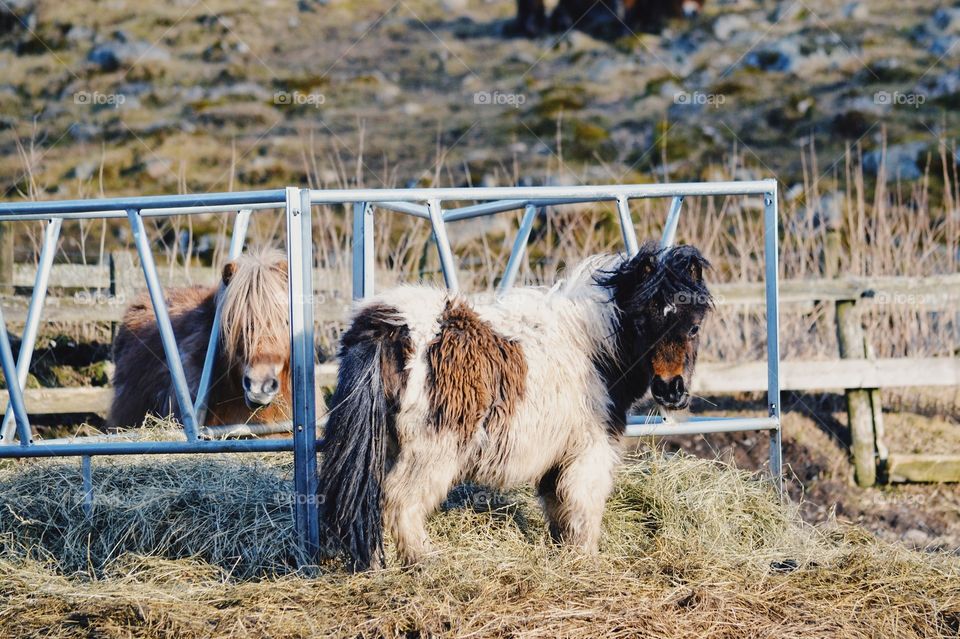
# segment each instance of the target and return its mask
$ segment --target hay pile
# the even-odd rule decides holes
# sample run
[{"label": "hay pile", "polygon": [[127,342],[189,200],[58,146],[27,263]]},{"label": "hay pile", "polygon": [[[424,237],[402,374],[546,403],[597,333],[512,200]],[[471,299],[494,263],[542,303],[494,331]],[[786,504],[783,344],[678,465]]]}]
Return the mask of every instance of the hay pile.
[{"label": "hay pile", "polygon": [[312,578],[294,574],[288,456],[95,460],[97,498],[91,519],[82,514],[78,463],[34,462],[0,469],[0,636],[154,637],[456,636],[593,637],[910,637],[955,636],[960,632],[960,558],[919,553],[877,541],[855,528],[813,529],[800,523],[792,508],[781,506],[763,482],[730,467],[689,457],[648,454],[625,466],[607,512],[602,553],[586,558],[550,545],[531,495],[517,495],[518,507],[494,513],[455,508],[433,518],[430,527],[440,555],[418,569],[348,575],[330,563]]}]

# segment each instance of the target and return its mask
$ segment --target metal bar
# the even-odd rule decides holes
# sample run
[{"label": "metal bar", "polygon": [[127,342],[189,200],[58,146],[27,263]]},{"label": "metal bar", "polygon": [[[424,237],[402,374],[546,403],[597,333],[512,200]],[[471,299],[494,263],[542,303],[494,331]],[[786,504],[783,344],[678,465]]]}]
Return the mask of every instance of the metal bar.
[{"label": "metal bar", "polygon": [[0,458],[25,458],[48,457],[139,455],[150,454],[209,454],[232,453],[288,452],[293,450],[295,442],[291,439],[253,439],[249,440],[229,439],[230,440],[194,441],[167,441],[159,442],[153,441],[53,444],[35,443],[29,446],[0,446]]},{"label": "metal bar", "polygon": [[201,437],[211,439],[215,439],[258,436],[280,434],[288,434],[292,432],[292,422],[288,421],[281,422],[259,423],[240,424],[227,426],[210,426],[202,428],[200,432]]},{"label": "metal bar", "polygon": [[406,214],[423,219],[429,219],[429,214],[426,206],[419,204],[407,202],[379,202],[378,207]]},{"label": "metal bar", "polygon": [[0,451],[11,449],[21,449],[28,448],[33,442],[21,387],[17,382],[17,372],[3,314],[0,306],[0,362],[8,390],[9,400],[13,410],[20,446],[0,446]]},{"label": "metal bar", "polygon": [[660,243],[661,248],[669,247],[674,245],[679,218],[683,200],[683,196],[676,196],[672,199],[671,204],[664,227]]},{"label": "metal bar", "polygon": [[458,221],[503,212],[525,208],[528,204],[535,204],[538,208],[567,204],[594,202],[595,198],[581,198],[543,199],[508,200],[483,202],[479,204],[445,210],[444,217],[446,222]]},{"label": "metal bar", "polygon": [[[50,272],[55,255],[63,220],[55,218],[50,220],[44,230],[44,236],[35,279],[22,336],[17,362],[17,382],[21,390],[25,387],[28,375],[48,285]],[[16,432],[16,427],[12,407],[8,404],[0,430],[0,442],[11,443]]]},{"label": "metal bar", "polygon": [[685,183],[630,185],[609,185],[518,187],[486,187],[396,189],[353,189],[311,190],[311,196],[315,204],[330,203],[401,201],[421,202],[430,200],[449,201],[529,200],[584,198],[595,201],[614,200],[620,196],[635,198],[653,198],[681,196],[763,195],[773,188],[774,180]]},{"label": "metal bar", "polygon": [[[215,312],[200,380],[194,405],[194,409],[198,425],[205,423],[212,375],[218,347],[221,326],[222,306],[222,298],[224,294],[225,288],[221,280],[217,294]],[[228,253],[228,261],[232,261],[238,258],[242,252],[252,210],[248,209],[242,209],[237,213]]]},{"label": "metal bar", "polygon": [[525,209],[511,252],[503,277],[498,288],[498,294],[505,294],[514,284],[520,265],[526,254],[526,248],[532,228],[538,212],[538,207],[529,203]]},{"label": "metal bar", "polygon": [[639,250],[639,246],[635,228],[629,206],[629,202],[628,198],[622,196],[617,198],[617,206],[620,224],[625,247],[629,256],[635,256]]},{"label": "metal bar", "polygon": [[[32,221],[45,220],[54,217],[71,220],[102,219],[117,219],[126,218],[126,210],[104,209],[104,210],[57,214],[43,213],[37,213],[10,215],[0,215],[0,221]],[[238,210],[238,205],[217,205],[219,206],[170,207],[150,209],[141,211],[142,217],[159,217],[177,215],[195,215],[213,213],[227,213]],[[276,203],[247,204],[243,206],[252,210],[282,209],[283,203]]]},{"label": "metal bar", "polygon": [[676,436],[700,434],[739,432],[767,430],[779,432],[779,420],[772,418],[692,418],[683,422],[673,421],[664,421],[657,418],[629,417],[625,434],[632,437],[651,436]]},{"label": "metal bar", "polygon": [[[768,387],[768,407],[770,416],[779,422],[781,417],[779,334],[779,274],[778,235],[779,231],[777,201],[778,195],[776,182],[774,181],[771,190],[764,195],[764,243],[767,349]],[[769,445],[770,470],[774,483],[782,496],[784,491],[782,464],[782,434],[779,428],[771,433]]]},{"label": "metal bar", "polygon": [[372,296],[374,289],[375,262],[374,257],[374,208],[368,203],[360,202],[353,205],[353,227],[352,250],[353,272],[353,299],[357,300]]},{"label": "metal bar", "polygon": [[[655,198],[681,195],[692,196],[761,195],[771,191],[772,180],[701,183],[681,183],[650,185],[613,185],[553,187],[517,187],[414,189],[356,189],[310,190],[314,204],[352,203],[361,201],[398,203],[409,202],[417,203],[435,199],[446,201],[520,200],[514,208],[519,208],[532,201],[542,206],[551,200],[607,201],[623,196],[630,198]],[[226,212],[240,208],[278,208],[283,205],[283,190],[195,195],[175,195],[126,198],[39,202],[0,203],[0,221],[20,221],[52,218],[77,219],[125,217],[125,210],[132,208],[141,210],[143,216]],[[476,216],[468,211],[453,209],[449,221]],[[481,216],[496,211],[486,211]]]},{"label": "metal bar", "polygon": [[305,189],[288,188],[286,209],[287,223],[287,244],[289,271],[289,289],[293,394],[295,517],[299,546],[311,564],[319,557],[320,542],[318,505],[316,499],[318,484],[317,474],[314,349],[312,220],[312,210],[309,191]]},{"label": "metal bar", "polygon": [[84,514],[88,517],[92,517],[93,495],[92,468],[91,458],[88,454],[81,458],[81,469],[83,488],[83,508]]},{"label": "metal bar", "polygon": [[6,203],[0,203],[0,218],[4,221],[15,219],[20,215],[43,215],[47,217],[58,216],[68,217],[77,213],[101,213],[105,211],[127,211],[131,209],[142,211],[149,215],[148,209],[176,209],[178,214],[184,209],[196,207],[228,207],[224,210],[235,210],[258,204],[283,206],[285,194],[283,190],[267,190],[261,191],[150,196],[80,200]]},{"label": "metal bar", "polygon": [[454,261],[448,237],[446,231],[440,200],[432,199],[428,201],[428,206],[435,243],[438,251],[445,284],[450,291],[456,293],[459,289]]},{"label": "metal bar", "polygon": [[154,311],[164,350],[167,365],[181,413],[181,419],[188,441],[197,441],[197,419],[169,315],[152,254],[141,216],[138,211],[131,209],[127,214],[133,231],[134,239]]}]

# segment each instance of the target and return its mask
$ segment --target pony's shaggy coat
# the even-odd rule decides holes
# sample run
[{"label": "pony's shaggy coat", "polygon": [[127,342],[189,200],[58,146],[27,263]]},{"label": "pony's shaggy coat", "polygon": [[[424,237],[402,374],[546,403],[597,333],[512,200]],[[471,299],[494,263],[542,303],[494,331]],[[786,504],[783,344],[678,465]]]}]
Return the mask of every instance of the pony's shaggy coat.
[{"label": "pony's shaggy coat", "polygon": [[383,526],[390,530],[402,561],[414,563],[430,551],[425,521],[456,482],[468,479],[500,488],[535,483],[554,537],[590,552],[597,549],[603,508],[610,491],[627,409],[646,392],[658,373],[683,375],[663,380],[662,404],[682,403],[692,372],[699,324],[711,303],[701,275],[706,261],[690,246],[663,251],[646,244],[634,258],[594,257],[575,268],[569,280],[550,289],[518,289],[493,302],[482,303],[427,286],[402,286],[360,303],[341,344],[339,374],[322,445],[319,504],[335,550],[344,550],[355,570],[383,564]]},{"label": "pony's shaggy coat", "polygon": [[519,344],[498,334],[463,299],[452,299],[447,302],[440,319],[438,335],[427,346],[426,353],[429,372],[428,379],[429,399],[433,422],[438,431],[459,431],[463,442],[469,441],[480,423],[493,433],[501,433],[515,412],[526,391],[527,365]]},{"label": "pony's shaggy coat", "polygon": [[[205,423],[209,425],[270,422],[288,419],[291,402],[288,293],[286,257],[278,251],[261,251],[243,256],[224,265],[220,341],[214,367]],[[145,295],[136,300],[126,311],[113,345],[115,368],[113,383],[115,391],[108,419],[110,427],[139,425],[148,415],[181,417],[173,388],[154,312],[149,297]],[[165,290],[168,309],[192,397],[196,397],[216,308],[219,287],[190,287]],[[266,406],[252,409],[246,404],[243,383],[244,371],[257,366],[278,370],[279,389],[277,399]]]}]

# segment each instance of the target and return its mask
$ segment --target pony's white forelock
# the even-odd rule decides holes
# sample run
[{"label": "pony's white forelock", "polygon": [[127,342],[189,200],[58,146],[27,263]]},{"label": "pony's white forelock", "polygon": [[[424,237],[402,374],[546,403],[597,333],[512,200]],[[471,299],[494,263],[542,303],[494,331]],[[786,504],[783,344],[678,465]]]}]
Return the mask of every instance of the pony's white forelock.
[{"label": "pony's white forelock", "polygon": [[275,249],[261,249],[242,255],[235,260],[235,269],[222,295],[221,320],[221,340],[229,365],[242,364],[244,359],[259,353],[274,353],[282,355],[289,349],[289,329],[288,280],[285,254]]}]

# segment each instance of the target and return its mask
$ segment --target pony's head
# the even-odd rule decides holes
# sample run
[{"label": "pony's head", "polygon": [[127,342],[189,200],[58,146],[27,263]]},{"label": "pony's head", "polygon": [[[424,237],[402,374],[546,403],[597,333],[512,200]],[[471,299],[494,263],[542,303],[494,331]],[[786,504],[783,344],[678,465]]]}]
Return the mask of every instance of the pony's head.
[{"label": "pony's head", "polygon": [[600,276],[599,283],[609,289],[620,314],[622,343],[627,347],[629,362],[622,362],[626,367],[643,366],[647,369],[651,393],[657,403],[669,409],[686,409],[700,340],[700,325],[714,303],[703,279],[703,272],[710,264],[695,247],[685,245],[660,250],[655,243],[646,243],[637,255],[621,263],[619,267]]},{"label": "pony's head", "polygon": [[273,249],[244,255],[224,265],[222,274],[224,289],[222,305],[221,343],[229,374],[240,381],[248,408],[254,409],[270,405],[289,381],[290,348],[287,262],[284,254]]}]

